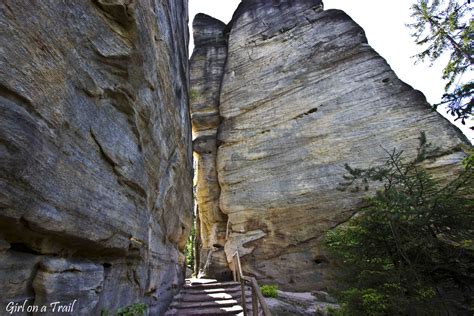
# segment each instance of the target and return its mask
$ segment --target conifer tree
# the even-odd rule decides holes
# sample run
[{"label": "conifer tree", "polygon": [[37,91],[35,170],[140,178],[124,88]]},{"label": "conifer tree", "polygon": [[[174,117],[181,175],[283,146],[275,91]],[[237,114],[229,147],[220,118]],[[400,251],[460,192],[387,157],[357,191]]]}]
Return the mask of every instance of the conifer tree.
[{"label": "conifer tree", "polygon": [[340,310],[332,313],[339,316],[446,315],[474,315],[474,211],[474,152],[469,150],[463,169],[457,177],[446,183],[446,179],[436,179],[421,166],[439,155],[439,150],[427,142],[426,136],[422,132],[417,156],[413,159],[407,159],[402,151],[387,151],[387,159],[383,165],[366,169],[357,169],[346,165],[347,174],[339,189],[355,191],[368,190],[370,185],[379,184],[379,189],[374,196],[367,197],[365,206],[347,222],[329,231],[326,236],[326,246],[341,265],[336,280],[337,287],[335,293],[341,306]]},{"label": "conifer tree", "polygon": [[474,101],[474,82],[472,78],[473,57],[474,47],[473,41],[474,37],[474,21],[472,17],[473,6],[470,0],[418,0],[412,7],[412,15],[414,22],[407,25],[414,30],[413,36],[417,45],[423,46],[423,51],[416,55],[418,61],[424,61],[428,58],[432,64],[445,53],[449,53],[449,60],[443,71],[442,78],[448,80],[445,89],[445,93],[439,103],[434,105],[435,109],[440,105],[447,105],[449,113],[465,124],[466,119],[472,117]]}]

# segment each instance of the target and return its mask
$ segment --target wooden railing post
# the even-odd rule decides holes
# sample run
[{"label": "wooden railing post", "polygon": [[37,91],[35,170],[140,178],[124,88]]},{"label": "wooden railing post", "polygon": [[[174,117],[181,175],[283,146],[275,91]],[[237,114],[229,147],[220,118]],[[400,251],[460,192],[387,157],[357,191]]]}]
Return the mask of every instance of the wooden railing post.
[{"label": "wooden railing post", "polygon": [[233,269],[232,273],[233,271],[233,280],[236,281],[237,281],[237,270],[236,272],[237,268],[236,263],[233,257],[232,261]]},{"label": "wooden railing post", "polygon": [[253,286],[252,289],[252,312],[253,316],[258,316],[258,298],[256,292],[256,291]]},{"label": "wooden railing post", "polygon": [[253,283],[253,289],[255,289],[256,293],[257,296],[264,315],[266,316],[270,316],[271,315],[270,310],[266,302],[258,284],[255,278],[251,277],[253,278],[250,278],[251,282],[252,285]]},{"label": "wooden railing post", "polygon": [[237,266],[238,266],[238,274],[239,280],[241,284],[241,294],[242,306],[244,314],[244,316],[247,316],[247,309],[245,293],[245,279],[243,278],[243,274],[240,261],[240,257],[237,251],[235,254]]},{"label": "wooden railing post", "polygon": [[253,316],[258,315],[259,302],[262,309],[264,316],[272,316],[255,278],[249,277],[243,275],[242,269],[240,261],[240,257],[237,250],[232,257],[234,268],[234,280],[238,280],[241,284],[242,304],[243,311],[245,316],[247,316],[247,309],[245,293],[245,282],[248,282],[250,284],[252,291],[252,312]]},{"label": "wooden railing post", "polygon": [[245,287],[245,282],[242,278],[241,282],[241,286],[242,304],[244,316],[247,316],[247,309]]}]

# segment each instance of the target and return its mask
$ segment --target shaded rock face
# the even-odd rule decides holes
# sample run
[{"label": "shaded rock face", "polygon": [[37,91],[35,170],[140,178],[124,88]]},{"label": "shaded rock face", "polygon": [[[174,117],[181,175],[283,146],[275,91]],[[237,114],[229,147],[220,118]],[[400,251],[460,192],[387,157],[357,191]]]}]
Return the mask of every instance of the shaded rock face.
[{"label": "shaded rock face", "polygon": [[160,314],[183,279],[184,245],[192,223],[192,190],[191,137],[188,107],[187,66],[187,1],[157,1],[92,0],[72,2],[1,1],[0,5],[1,45],[0,70],[0,238],[0,280],[7,285],[0,292],[1,309],[10,301],[41,304],[56,301],[69,303],[76,299],[75,311],[80,314],[99,314],[101,310],[114,311],[118,308],[138,302],[149,303],[151,312]]},{"label": "shaded rock face", "polygon": [[344,164],[365,168],[383,163],[387,151],[396,148],[404,151],[408,158],[415,157],[420,131],[425,131],[429,141],[444,150],[435,161],[426,165],[436,177],[449,177],[457,172],[457,165],[463,156],[459,145],[466,141],[456,128],[438,114],[431,111],[423,95],[398,79],[385,60],[368,45],[364,32],[347,14],[338,10],[323,10],[321,1],[315,0],[242,1],[226,31],[228,35],[227,58],[218,102],[221,121],[218,126],[216,168],[219,184],[219,210],[228,217],[229,234],[225,244],[225,252],[229,263],[233,253],[239,249],[244,272],[255,276],[265,283],[279,283],[282,289],[301,291],[327,288],[330,284],[335,265],[322,248],[322,239],[325,233],[349,218],[367,193],[356,194],[337,190],[345,173]]},{"label": "shaded rock face", "polygon": [[193,21],[193,33],[195,44],[195,48],[190,61],[190,105],[193,134],[193,145],[196,167],[195,179],[196,185],[196,200],[201,226],[201,246],[199,268],[206,276],[225,280],[230,274],[224,252],[227,217],[219,208],[219,200],[220,190],[217,177],[216,166],[217,144],[216,145],[217,131],[220,122],[219,109],[219,99],[221,82],[224,71],[224,67],[227,55],[227,46],[224,34],[225,24],[213,18],[203,14],[198,14]]},{"label": "shaded rock face", "polygon": [[327,293],[322,291],[306,292],[300,292],[294,293],[292,292],[278,291],[277,298],[266,297],[265,299],[273,316],[281,316],[325,316],[330,315],[329,310],[332,309],[337,309],[341,307],[336,304],[336,300]]}]

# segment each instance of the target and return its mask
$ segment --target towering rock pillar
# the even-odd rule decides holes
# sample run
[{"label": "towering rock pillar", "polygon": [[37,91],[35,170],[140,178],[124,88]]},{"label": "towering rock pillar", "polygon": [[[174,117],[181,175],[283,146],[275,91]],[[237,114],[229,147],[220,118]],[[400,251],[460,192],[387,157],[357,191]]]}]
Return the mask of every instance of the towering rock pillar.
[{"label": "towering rock pillar", "polygon": [[[218,81],[226,49],[217,50],[216,44],[198,47],[192,65],[202,64],[200,72],[193,71],[193,82],[201,81],[194,107],[193,120],[198,135],[194,146],[212,160],[204,175],[213,193],[202,197],[200,207],[204,201],[213,201],[206,205],[207,231],[223,231],[226,216],[229,226],[225,249],[228,261],[238,249],[245,273],[253,275],[263,282],[279,283],[282,288],[297,290],[321,289],[330,285],[334,264],[321,245],[326,232],[350,218],[364,196],[375,191],[356,194],[337,190],[345,174],[344,163],[362,169],[383,163],[387,150],[402,149],[409,160],[415,156],[421,130],[425,132],[430,142],[443,150],[425,165],[436,177],[445,178],[453,176],[463,156],[460,146],[466,139],[447,120],[431,110],[422,94],[398,79],[385,60],[369,46],[363,30],[344,11],[323,9],[321,0],[242,0],[229,26],[227,58],[222,83]],[[215,183],[214,156],[217,112],[221,118],[218,130],[217,166],[218,187]],[[201,32],[215,43],[223,40],[208,29]],[[218,208],[215,199],[220,188]],[[223,235],[206,233],[211,238]],[[220,246],[223,238],[215,238]],[[207,122],[202,126],[194,122]]]},{"label": "towering rock pillar", "polygon": [[[147,304],[151,315],[161,315],[183,281],[184,247],[192,225],[192,166],[191,133],[188,104],[187,0],[149,0],[139,1],[117,0],[45,1],[2,0],[0,6],[0,282],[0,313],[4,314],[7,303],[46,305],[58,301],[63,305],[74,304],[73,315],[100,315],[102,310],[114,315],[117,309],[139,302]],[[50,307],[45,315],[57,315]]]},{"label": "towering rock pillar", "polygon": [[216,166],[217,144],[217,132],[220,122],[219,103],[221,83],[227,54],[227,47],[225,35],[225,24],[213,18],[203,14],[198,14],[193,20],[193,30],[195,47],[190,64],[190,105],[193,135],[193,146],[196,168],[195,178],[196,186],[196,200],[201,230],[200,230],[202,246],[200,254],[199,267],[206,276],[222,279],[228,278],[230,274],[224,252],[227,223],[227,216],[221,212],[219,204],[220,189],[217,177]]}]

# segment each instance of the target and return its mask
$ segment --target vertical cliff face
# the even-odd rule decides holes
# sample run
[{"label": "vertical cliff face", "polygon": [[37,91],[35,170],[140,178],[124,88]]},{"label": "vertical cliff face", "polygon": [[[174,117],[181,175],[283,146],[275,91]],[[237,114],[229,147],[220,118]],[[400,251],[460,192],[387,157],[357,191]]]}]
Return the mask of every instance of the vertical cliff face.
[{"label": "vertical cliff face", "polygon": [[221,81],[223,76],[225,63],[227,56],[227,47],[225,35],[225,24],[213,18],[203,14],[198,14],[193,21],[193,32],[195,47],[190,63],[190,105],[193,134],[193,148],[195,155],[196,167],[196,200],[201,226],[201,238],[200,269],[208,276],[222,279],[230,274],[224,252],[227,217],[219,208],[219,202],[220,190],[217,177],[216,166],[217,144],[217,131],[220,121],[219,104]]},{"label": "vertical cliff face", "polygon": [[114,311],[118,308],[137,302],[148,303],[152,313],[160,313],[166,306],[175,290],[183,280],[184,244],[191,227],[192,199],[191,140],[187,91],[187,1],[159,1],[91,0],[62,2],[1,1],[0,5],[1,45],[0,70],[0,208],[0,303],[2,310],[9,301],[43,304],[59,301],[66,304],[76,299],[75,311],[79,315],[97,315],[102,310]]},{"label": "vertical cliff face", "polygon": [[221,84],[218,110],[221,120],[218,130],[217,169],[220,190],[219,209],[228,217],[229,235],[224,244],[228,262],[238,249],[245,272],[256,276],[265,282],[279,283],[283,288],[297,290],[323,289],[330,284],[334,264],[321,247],[323,234],[349,218],[367,193],[357,194],[336,190],[345,173],[344,164],[362,168],[379,165],[386,156],[385,149],[401,149],[409,157],[414,157],[420,132],[424,130],[430,142],[444,150],[434,161],[425,165],[438,177],[449,177],[456,173],[458,163],[464,157],[459,147],[465,140],[449,122],[430,109],[423,95],[398,79],[385,60],[368,45],[364,32],[348,15],[338,10],[323,10],[321,0],[243,0],[228,27],[228,48],[224,74]]}]

